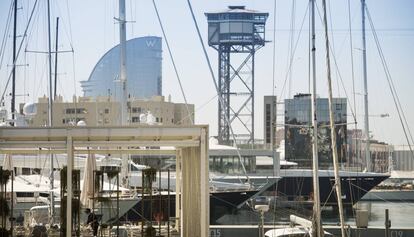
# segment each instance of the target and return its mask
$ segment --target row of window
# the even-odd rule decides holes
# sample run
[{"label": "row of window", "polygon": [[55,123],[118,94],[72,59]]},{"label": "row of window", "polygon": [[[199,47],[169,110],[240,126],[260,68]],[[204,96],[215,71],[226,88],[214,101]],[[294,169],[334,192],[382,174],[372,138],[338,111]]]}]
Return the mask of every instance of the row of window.
[{"label": "row of window", "polygon": [[[140,117],[136,116],[132,117],[131,118],[131,122],[134,123],[139,123],[140,121]],[[163,121],[163,118],[156,117],[155,120],[155,122],[160,123],[164,122]],[[171,119],[171,123],[175,122],[174,121],[174,119]]]},{"label": "row of window", "polygon": [[[83,108],[68,108],[66,109],[65,110],[65,114],[84,114],[88,113],[87,109]],[[101,113],[109,114],[110,110],[109,108],[105,108],[105,109],[98,111]]]}]

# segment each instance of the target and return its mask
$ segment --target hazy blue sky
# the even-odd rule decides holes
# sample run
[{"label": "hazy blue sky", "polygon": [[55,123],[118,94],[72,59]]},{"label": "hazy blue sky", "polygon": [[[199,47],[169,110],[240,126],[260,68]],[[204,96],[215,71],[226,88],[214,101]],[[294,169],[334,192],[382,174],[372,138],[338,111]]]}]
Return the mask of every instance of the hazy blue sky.
[{"label": "hazy blue sky", "polygon": [[[72,41],[74,52],[74,65],[72,61],[72,54],[60,54],[59,75],[60,79],[58,90],[69,101],[74,94],[81,95],[79,81],[87,79],[94,65],[104,53],[118,42],[118,28],[113,19],[118,13],[116,0],[52,0],[52,32],[55,32],[55,17],[61,17],[61,39],[60,50],[68,50]],[[196,104],[196,123],[210,123],[210,135],[216,135],[217,99],[212,99],[216,93],[185,1],[158,0],[159,9],[170,42],[189,102]],[[410,127],[414,129],[413,91],[414,59],[414,0],[367,0],[367,4],[372,17],[397,90]],[[377,139],[398,145],[406,143],[385,77],[368,22],[367,23],[367,46],[368,60],[370,125],[372,133]],[[329,1],[331,29],[330,36],[339,70],[345,84],[345,89],[352,100],[352,87],[351,64],[348,21],[348,0]],[[282,97],[308,91],[308,17],[305,13],[308,4],[308,0],[296,0],[295,23],[295,42],[298,38],[298,46],[293,60],[291,85],[286,87]],[[19,102],[32,102],[47,92],[47,77],[46,56],[42,54],[22,54],[19,64],[30,64],[26,69],[18,67],[17,94],[29,93],[29,97],[18,97]],[[281,95],[287,71],[288,53],[292,6],[292,1],[278,0],[276,15],[276,96]],[[256,137],[261,138],[263,133],[262,116],[263,96],[272,94],[272,59],[273,41],[256,53]],[[202,32],[205,38],[207,33],[204,12],[224,9],[229,5],[245,5],[249,8],[270,13],[266,29],[267,39],[272,41],[273,29],[273,0],[242,0],[193,0],[193,7]],[[127,27],[127,39],[148,35],[162,36],[154,11],[151,0],[136,1],[127,0],[127,19],[136,23],[129,23]],[[351,10],[357,108],[359,127],[363,126],[363,95],[361,52],[361,21],[360,0],[351,0]],[[30,50],[46,50],[46,0],[39,0],[39,7],[34,16],[34,25],[30,28],[28,36],[30,42],[24,47]],[[173,101],[179,102],[183,100],[164,44],[163,65],[163,94],[172,96]],[[317,15],[317,53],[318,95],[327,96],[322,24]],[[0,88],[2,92],[10,69],[6,64],[11,64],[11,38],[8,38],[5,57],[0,69]],[[25,22],[34,0],[20,0],[19,6],[24,7],[19,12],[19,33],[23,33]],[[2,0],[0,4],[0,31],[3,36],[11,0]],[[340,84],[336,68],[333,63],[334,96],[345,96],[344,90]],[[208,51],[216,72],[217,68],[217,53],[210,47]],[[380,118],[376,116],[385,113],[391,114],[389,118]],[[305,16],[305,21],[301,32],[301,22]],[[321,12],[321,2],[317,1],[318,7]],[[11,100],[7,97],[7,104]]]}]

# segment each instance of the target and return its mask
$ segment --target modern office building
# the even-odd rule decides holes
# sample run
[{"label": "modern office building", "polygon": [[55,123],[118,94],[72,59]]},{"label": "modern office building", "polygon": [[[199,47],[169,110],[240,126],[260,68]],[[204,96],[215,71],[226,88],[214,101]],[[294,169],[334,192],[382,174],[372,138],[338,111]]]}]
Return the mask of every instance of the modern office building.
[{"label": "modern office building", "polygon": [[276,145],[276,141],[275,137],[276,130],[273,125],[276,121],[277,112],[276,107],[277,103],[276,96],[264,96],[264,115],[263,113],[264,121],[264,142],[265,146],[270,148],[273,146],[271,145]]},{"label": "modern office building", "polygon": [[[119,124],[119,110],[120,104],[111,97],[98,97],[94,98],[90,97],[74,97],[72,102],[65,102],[60,96],[53,102],[53,126],[72,126],[76,124],[80,121],[84,121],[89,126],[111,126]],[[153,119],[155,124],[172,125],[190,125],[194,118],[194,105],[188,103],[189,115],[185,104],[173,103],[169,101],[165,101],[163,96],[154,96],[151,100],[131,99],[128,102],[128,120],[129,124],[134,125],[145,122],[141,120],[151,113]],[[20,104],[20,112],[24,118],[25,122],[27,126],[43,126],[47,125],[48,119],[48,97],[40,97],[37,103],[31,104]]]},{"label": "modern office building", "polygon": [[[285,160],[297,162],[299,167],[311,167],[312,155],[312,130],[311,125],[312,121],[311,112],[311,94],[296,94],[294,98],[285,100]],[[329,124],[329,106],[327,98],[317,98],[318,141],[319,167],[326,168],[332,167],[331,131]],[[347,119],[347,109],[346,98],[333,98],[333,104],[337,142],[338,156],[339,162],[345,162],[346,158],[347,126],[346,127]]]},{"label": "modern office building", "polygon": [[[162,41],[160,37],[152,36],[148,36],[131,39],[126,42],[127,62],[127,89],[129,97],[140,99],[149,99],[154,96],[162,96]],[[117,45],[104,54],[102,58],[97,63],[93,69],[87,81],[81,81],[81,86],[85,97],[111,96],[116,97],[117,90],[116,83],[119,77],[120,67],[120,47]]]}]

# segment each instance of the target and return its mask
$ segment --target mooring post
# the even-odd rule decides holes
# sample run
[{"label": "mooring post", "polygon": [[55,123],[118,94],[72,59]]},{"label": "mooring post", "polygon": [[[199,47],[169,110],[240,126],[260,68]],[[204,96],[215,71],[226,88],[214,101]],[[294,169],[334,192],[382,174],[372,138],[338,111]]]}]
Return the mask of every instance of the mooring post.
[{"label": "mooring post", "polygon": [[390,235],[389,236],[389,232],[391,225],[391,220],[389,220],[389,209],[385,209],[385,237],[389,237]]}]

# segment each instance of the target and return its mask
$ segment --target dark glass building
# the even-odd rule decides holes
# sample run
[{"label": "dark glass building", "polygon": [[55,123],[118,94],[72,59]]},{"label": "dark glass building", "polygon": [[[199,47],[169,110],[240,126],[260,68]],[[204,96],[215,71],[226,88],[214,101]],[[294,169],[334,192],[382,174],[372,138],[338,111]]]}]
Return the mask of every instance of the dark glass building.
[{"label": "dark glass building", "polygon": [[[285,100],[285,159],[289,161],[297,162],[299,167],[310,168],[312,163],[312,147],[311,108],[311,94],[296,94],[294,98]],[[318,141],[319,168],[328,168],[332,166],[331,132],[329,124],[329,106],[327,98],[317,98]],[[336,126],[337,144],[338,156],[339,162],[346,162],[346,152],[347,110],[346,98],[333,98],[333,105],[335,122]]]},{"label": "dark glass building", "polygon": [[[126,42],[127,72],[127,86],[128,94],[132,97],[140,99],[149,99],[153,96],[162,95],[162,42],[161,37],[149,36],[131,39]],[[97,97],[98,96],[115,96],[117,83],[119,77],[120,67],[120,51],[119,44],[108,51],[97,63],[91,73],[87,81],[81,81],[81,86],[85,96]]]}]

